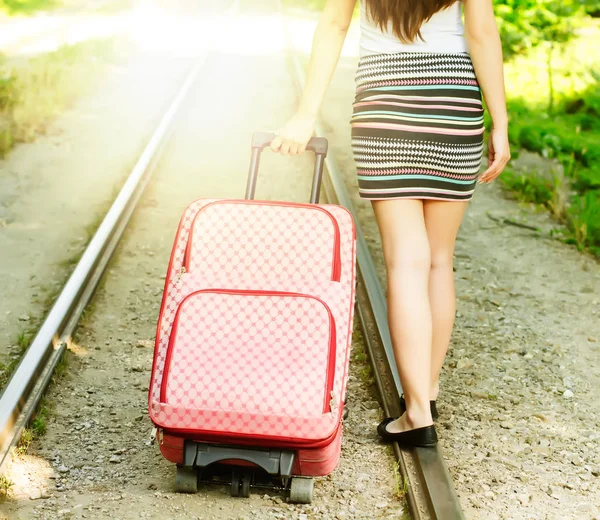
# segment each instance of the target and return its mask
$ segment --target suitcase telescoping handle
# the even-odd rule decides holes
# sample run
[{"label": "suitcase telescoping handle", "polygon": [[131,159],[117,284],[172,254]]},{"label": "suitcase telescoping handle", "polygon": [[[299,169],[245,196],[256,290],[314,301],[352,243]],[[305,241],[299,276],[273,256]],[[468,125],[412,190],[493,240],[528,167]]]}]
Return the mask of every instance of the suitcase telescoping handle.
[{"label": "suitcase telescoping handle", "polygon": [[[258,132],[253,134],[252,143],[252,154],[245,198],[249,200],[254,198],[260,158],[261,153],[265,147],[268,147],[277,134],[271,133]],[[319,202],[320,191],[322,180],[324,166],[324,162],[328,149],[328,143],[327,139],[320,137],[312,137],[309,141],[306,148],[308,150],[314,151],[316,157],[310,202],[315,204]]]}]

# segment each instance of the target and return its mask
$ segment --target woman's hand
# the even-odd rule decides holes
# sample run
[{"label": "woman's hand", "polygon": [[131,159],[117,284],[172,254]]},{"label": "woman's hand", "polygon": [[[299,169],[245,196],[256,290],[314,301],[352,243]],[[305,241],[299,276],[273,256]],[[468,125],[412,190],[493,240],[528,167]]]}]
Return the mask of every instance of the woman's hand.
[{"label": "woman's hand", "polygon": [[488,139],[488,167],[484,173],[479,177],[478,182],[483,183],[489,183],[496,179],[503,171],[510,158],[510,150],[507,130],[502,129],[493,128]]},{"label": "woman's hand", "polygon": [[281,153],[283,155],[289,155],[293,156],[303,154],[307,144],[314,132],[316,121],[314,117],[297,114],[278,132],[277,137],[273,140],[270,146],[273,151]]}]

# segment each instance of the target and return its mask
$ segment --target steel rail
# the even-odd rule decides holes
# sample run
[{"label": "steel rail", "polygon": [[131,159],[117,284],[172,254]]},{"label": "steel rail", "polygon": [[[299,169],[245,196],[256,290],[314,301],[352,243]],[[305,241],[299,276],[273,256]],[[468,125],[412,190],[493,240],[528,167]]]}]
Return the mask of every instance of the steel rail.
[{"label": "steel rail", "polygon": [[207,59],[205,53],[197,59],[188,74],[185,81],[175,96],[118,195],[87,247],[78,263],[38,332],[0,396],[0,468],[2,468],[12,447],[17,444],[23,429],[27,425],[36,409],[51,379],[55,367],[68,345],[83,311],[90,299],[123,233],[173,129],[175,121],[183,102]]},{"label": "steel rail", "polygon": [[[357,302],[358,314],[386,416],[400,416],[400,398],[402,388],[395,361],[387,318],[387,307],[385,293],[377,275],[374,262],[360,225],[358,215],[349,195],[333,153],[329,153],[325,161],[328,175],[324,177],[324,191],[329,203],[341,204],[350,211],[356,223],[357,255]],[[461,520],[465,518],[456,492],[439,448],[418,448],[410,450],[403,450],[395,442],[393,446],[401,474],[408,484],[407,500],[412,517],[419,520],[431,519],[440,520]],[[293,50],[288,39],[289,54],[299,92],[303,89],[305,82],[305,71],[300,60]],[[321,121],[317,121],[315,135],[326,137]],[[277,0],[279,7],[285,22],[285,12],[281,4],[281,0]]]}]

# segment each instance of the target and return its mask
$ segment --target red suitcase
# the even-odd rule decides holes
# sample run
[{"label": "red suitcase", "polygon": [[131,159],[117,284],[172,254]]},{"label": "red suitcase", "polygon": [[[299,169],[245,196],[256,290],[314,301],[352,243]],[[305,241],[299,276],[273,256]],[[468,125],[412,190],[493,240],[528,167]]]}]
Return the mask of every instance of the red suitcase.
[{"label": "red suitcase", "polygon": [[246,199],[201,199],[192,203],[181,218],[168,268],[158,325],[149,394],[149,414],[156,427],[162,456],[178,465],[177,488],[182,491],[196,492],[199,475],[228,471],[233,495],[248,496],[250,486],[274,485],[288,491],[293,502],[311,502],[313,480],[299,477],[323,476],[333,471],[339,461],[355,294],[355,227],[349,211],[337,205],[317,204],[328,141],[313,137],[308,146],[317,154],[311,204],[253,200],[260,154],[273,138],[273,134],[254,134]]}]

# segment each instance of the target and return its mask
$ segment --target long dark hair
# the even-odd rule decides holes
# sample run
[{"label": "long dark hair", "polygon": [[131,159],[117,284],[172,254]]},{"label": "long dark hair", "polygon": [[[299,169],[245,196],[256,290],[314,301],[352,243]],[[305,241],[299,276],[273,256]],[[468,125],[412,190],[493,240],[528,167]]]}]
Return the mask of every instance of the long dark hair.
[{"label": "long dark hair", "polygon": [[387,27],[388,22],[391,22],[393,31],[400,40],[405,43],[411,43],[418,37],[422,40],[422,36],[420,32],[421,25],[432,17],[435,13],[452,5],[458,0],[362,0],[366,3],[367,13],[373,22],[383,30]]}]

